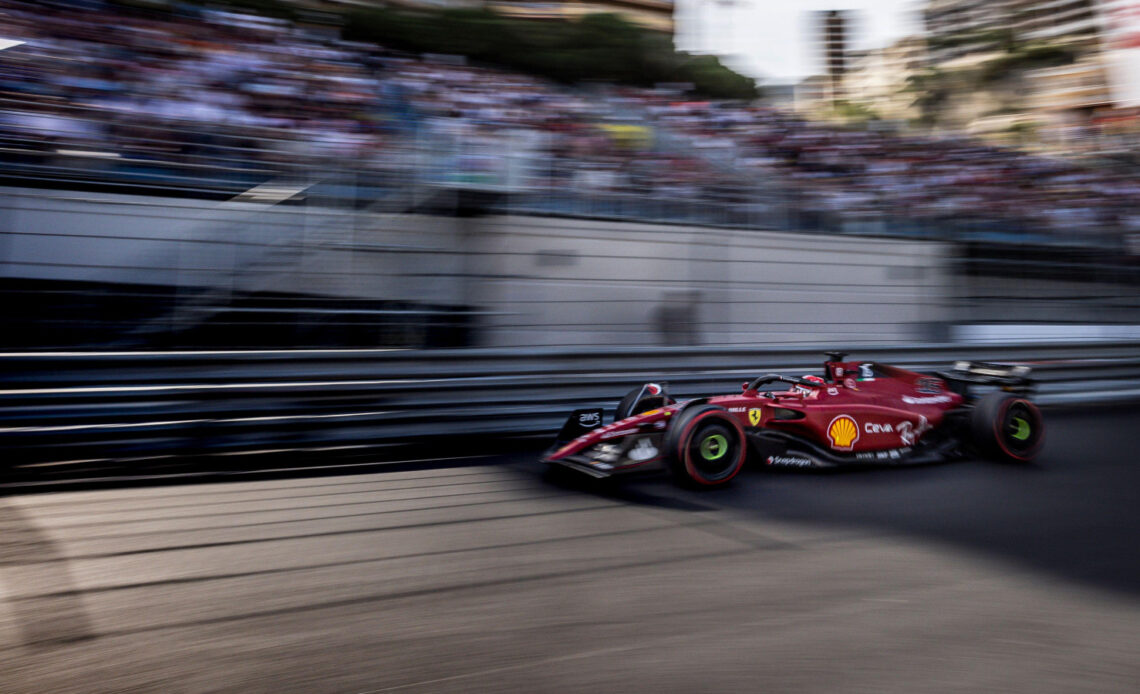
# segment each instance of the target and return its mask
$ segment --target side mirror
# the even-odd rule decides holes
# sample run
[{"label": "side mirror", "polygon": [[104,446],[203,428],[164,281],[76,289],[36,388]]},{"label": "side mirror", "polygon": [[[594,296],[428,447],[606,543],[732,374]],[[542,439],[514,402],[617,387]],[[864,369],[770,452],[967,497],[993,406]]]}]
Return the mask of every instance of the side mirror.
[{"label": "side mirror", "polygon": [[742,384],[742,390],[743,392],[747,392],[749,388],[750,383],[747,381]]}]

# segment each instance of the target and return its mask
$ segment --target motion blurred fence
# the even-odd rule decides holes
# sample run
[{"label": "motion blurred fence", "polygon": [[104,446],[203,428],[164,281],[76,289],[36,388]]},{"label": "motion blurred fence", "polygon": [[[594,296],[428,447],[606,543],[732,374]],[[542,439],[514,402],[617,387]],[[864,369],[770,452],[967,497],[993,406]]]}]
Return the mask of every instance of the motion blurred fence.
[{"label": "motion blurred fence", "polygon": [[[11,475],[17,466],[54,462],[150,458],[174,455],[214,455],[271,450],[367,447],[400,441],[457,440],[472,436],[553,435],[571,409],[604,403],[610,410],[627,390],[646,381],[667,381],[677,398],[735,391],[741,383],[765,372],[817,373],[825,357],[812,349],[635,348],[574,350],[351,351],[52,354],[0,354],[0,440]],[[852,356],[922,370],[945,369],[956,359],[1033,362],[1043,404],[1107,402],[1140,398],[1140,341],[1082,346],[1049,344],[933,345],[925,347],[867,347]]]}]

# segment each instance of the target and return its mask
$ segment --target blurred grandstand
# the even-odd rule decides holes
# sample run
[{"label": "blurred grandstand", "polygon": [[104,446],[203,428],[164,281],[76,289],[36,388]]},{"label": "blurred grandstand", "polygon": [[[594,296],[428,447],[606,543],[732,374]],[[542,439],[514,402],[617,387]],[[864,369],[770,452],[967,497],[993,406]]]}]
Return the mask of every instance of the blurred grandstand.
[{"label": "blurred grandstand", "polygon": [[1071,163],[967,141],[809,122],[780,109],[693,97],[680,88],[572,87],[450,56],[422,56],[311,32],[285,20],[186,5],[159,11],[91,3],[78,7],[0,0],[1,38],[22,42],[0,53],[0,177],[10,186],[308,205],[382,213],[428,212],[537,214],[945,241],[959,244],[964,273],[1136,281],[1136,239],[1140,237],[1140,179],[1133,170]]},{"label": "blurred grandstand", "polygon": [[[491,187],[577,189],[670,196],[720,182],[698,158],[648,149],[644,130],[607,124],[605,106],[527,75],[465,65],[453,55],[424,59],[379,47],[309,35],[284,20],[213,10],[164,15],[123,13],[122,8],[95,10],[53,9],[27,3],[2,2],[8,33],[25,44],[4,54],[0,67],[7,178],[18,181],[45,180],[53,185],[88,184],[152,187],[194,195],[231,195],[279,176],[352,174],[360,198],[374,199],[410,182],[461,183]],[[507,166],[505,145],[526,155],[525,169]]]}]

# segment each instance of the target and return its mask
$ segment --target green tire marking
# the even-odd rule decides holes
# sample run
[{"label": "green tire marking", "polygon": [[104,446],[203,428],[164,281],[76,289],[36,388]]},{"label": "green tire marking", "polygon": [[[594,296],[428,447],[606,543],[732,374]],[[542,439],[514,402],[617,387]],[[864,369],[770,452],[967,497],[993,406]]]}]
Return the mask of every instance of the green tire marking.
[{"label": "green tire marking", "polygon": [[1016,431],[1011,434],[1012,438],[1023,442],[1029,438],[1031,431],[1030,424],[1022,418],[1014,417],[1012,420],[1017,427]]},{"label": "green tire marking", "polygon": [[728,447],[728,443],[725,436],[719,434],[715,434],[702,440],[699,446],[699,451],[704,459],[710,461],[715,461],[720,459],[727,453]]}]

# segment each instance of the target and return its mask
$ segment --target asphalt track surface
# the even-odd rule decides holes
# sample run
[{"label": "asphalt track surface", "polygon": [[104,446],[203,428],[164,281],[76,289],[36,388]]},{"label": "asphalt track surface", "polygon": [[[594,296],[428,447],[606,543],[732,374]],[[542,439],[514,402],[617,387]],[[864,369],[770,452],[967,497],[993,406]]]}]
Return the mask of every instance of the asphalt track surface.
[{"label": "asphalt track surface", "polygon": [[617,692],[1136,692],[1140,681],[1140,409],[1050,413],[1051,435],[1040,463],[1029,467],[969,462],[919,468],[832,473],[746,471],[730,489],[712,492],[683,491],[662,477],[612,486],[548,477],[528,454],[423,464],[393,471],[0,496],[0,693],[85,692]]}]

